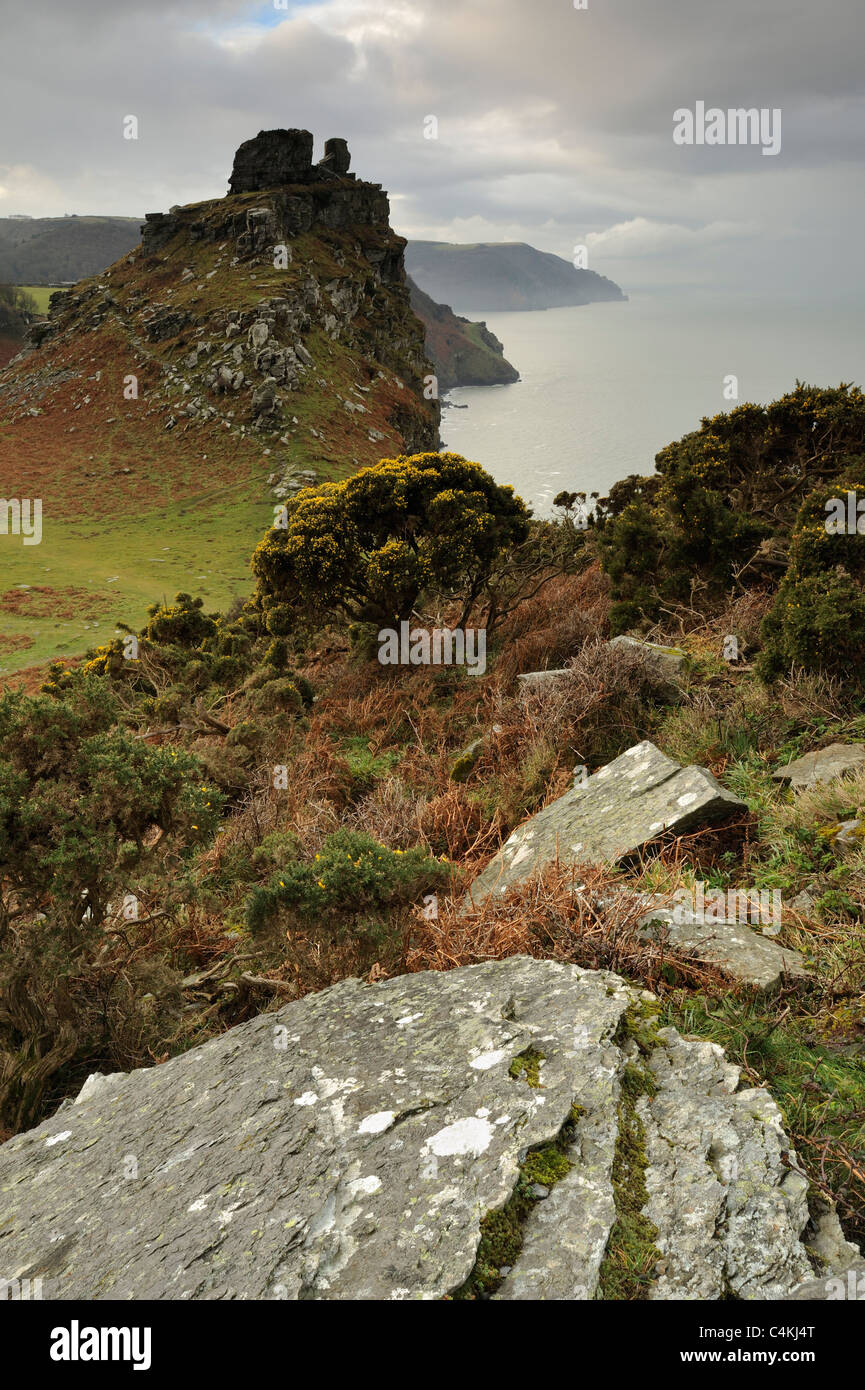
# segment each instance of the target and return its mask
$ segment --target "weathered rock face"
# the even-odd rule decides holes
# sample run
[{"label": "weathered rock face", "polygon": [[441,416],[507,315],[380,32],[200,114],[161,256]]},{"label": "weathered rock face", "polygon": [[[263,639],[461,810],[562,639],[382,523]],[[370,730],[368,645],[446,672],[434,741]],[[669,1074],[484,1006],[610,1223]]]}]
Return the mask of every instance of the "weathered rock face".
[{"label": "weathered rock face", "polygon": [[251,192],[303,181],[312,169],[313,137],[310,131],[295,129],[278,129],[260,132],[256,137],[244,142],[236,151],[229,187],[231,194]]},{"label": "weathered rock face", "polygon": [[645,1211],[658,1257],[649,1298],[785,1298],[814,1274],[802,1238],[807,1222],[806,1187],[773,1100],[761,1090],[736,1091],[740,1075],[713,1043],[689,1041],[650,1022],[651,1004],[614,975],[517,957],[451,972],[403,977],[372,986],[352,979],[264,1016],[161,1066],[93,1081],[41,1126],[0,1146],[0,1266],[8,1278],[43,1278],[45,1297],[64,1299],[433,1299],[457,1292],[474,1271],[485,1217],[505,1207],[520,1184],[525,1163],[556,1144],[556,1180],[533,1188],[521,1211],[522,1248],[505,1277],[489,1278],[484,1290],[499,1298],[591,1299],[603,1277],[607,1244],[623,1200],[612,1178],[616,1157],[641,1147]]},{"label": "weathered rock face", "polygon": [[712,823],[746,807],[743,802],[721,786],[708,770],[697,766],[683,768],[646,740],[637,745],[520,826],[470,888],[470,900],[477,905],[492,893],[502,894],[558,858],[560,862],[615,863],[638,850],[666,830],[683,833],[698,826]]},{"label": "weathered rock face", "polygon": [[775,772],[773,776],[776,780],[788,783],[796,790],[808,790],[819,784],[835,781],[845,776],[865,772],[865,745],[835,743],[823,749],[808,753]]}]

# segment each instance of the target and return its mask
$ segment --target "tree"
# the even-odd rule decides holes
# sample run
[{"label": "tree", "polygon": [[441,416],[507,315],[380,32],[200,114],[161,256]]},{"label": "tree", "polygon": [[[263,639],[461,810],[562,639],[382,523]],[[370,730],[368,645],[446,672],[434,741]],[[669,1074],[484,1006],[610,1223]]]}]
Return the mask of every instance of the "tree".
[{"label": "tree", "polygon": [[0,284],[0,335],[20,339],[24,339],[29,324],[38,311],[35,299],[17,286]]},{"label": "tree", "polygon": [[463,623],[501,553],[528,536],[529,512],[510,486],[499,485],[478,465],[452,453],[430,453],[384,460],[341,481],[306,490],[285,506],[285,527],[275,526],[255,550],[252,563],[258,582],[256,601],[274,635],[284,635],[303,612],[317,619],[340,617],[356,622],[393,626],[410,616],[420,595],[432,586],[455,593],[463,601]]}]

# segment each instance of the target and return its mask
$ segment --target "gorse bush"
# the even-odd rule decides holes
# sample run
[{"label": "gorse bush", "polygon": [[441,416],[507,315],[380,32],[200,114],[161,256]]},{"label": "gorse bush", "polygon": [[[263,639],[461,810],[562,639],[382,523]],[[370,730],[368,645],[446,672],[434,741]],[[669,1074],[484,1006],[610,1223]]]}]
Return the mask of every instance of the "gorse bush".
[{"label": "gorse bush", "polygon": [[819,484],[837,477],[851,457],[865,451],[865,397],[859,389],[844,384],[834,389],[818,389],[798,384],[794,390],[767,407],[747,404],[702,422],[701,429],[666,447],[656,457],[657,474],[646,478],[632,477],[616,485],[598,507],[599,543],[604,566],[612,581],[611,627],[614,633],[659,617],[664,607],[689,600],[693,581],[698,580],[708,600],[715,601],[734,576],[746,567],[750,583],[765,578],[775,583],[784,564],[784,549],[803,499]]},{"label": "gorse bush", "polygon": [[203,843],[215,830],[222,798],[202,781],[198,760],[173,747],[150,747],[117,724],[118,707],[104,681],[91,678],[81,691],[78,703],[11,692],[0,698],[0,856],[5,868],[0,903],[0,938],[14,908],[38,908],[66,927],[79,924],[86,913],[99,920],[108,900],[147,854],[146,839],[158,830],[188,844]]},{"label": "gorse bush", "polygon": [[327,837],[319,853],[310,859],[287,861],[273,876],[267,886],[259,888],[251,895],[246,908],[247,926],[255,934],[265,931],[283,913],[302,923],[355,919],[370,912],[410,904],[448,880],[448,867],[417,846],[404,852],[385,848],[368,834],[342,829]]},{"label": "gorse bush", "polygon": [[[222,799],[203,779],[199,761],[181,749],[149,746],[119,724],[119,705],[106,680],[90,675],[78,683],[75,702],[46,695],[5,694],[0,700],[0,861],[4,867],[0,892],[0,1124],[18,1126],[35,1115],[48,1082],[59,1068],[103,1046],[114,988],[128,989],[123,971],[105,954],[114,943],[106,931],[109,903],[119,921],[122,902],[138,894],[140,879],[152,868],[205,843],[216,829]],[[123,1012],[127,1017],[136,1007],[127,1000]]]},{"label": "gorse bush", "polygon": [[528,537],[528,511],[511,487],[498,485],[480,466],[448,452],[387,459],[340,482],[309,489],[285,505],[285,527],[275,526],[256,549],[252,564],[258,583],[256,602],[274,636],[285,636],[302,615],[392,626],[409,617],[420,595],[430,588],[457,592],[466,612],[480,594],[499,554]]},{"label": "gorse bush", "polygon": [[860,685],[865,683],[865,533],[827,530],[831,513],[827,505],[837,499],[846,504],[848,490],[865,500],[865,457],[856,464],[851,464],[841,477],[813,491],[800,509],[792,536],[788,567],[777,594],[776,602],[761,626],[764,649],[758,661],[758,672],[769,681],[794,667],[839,676]]}]

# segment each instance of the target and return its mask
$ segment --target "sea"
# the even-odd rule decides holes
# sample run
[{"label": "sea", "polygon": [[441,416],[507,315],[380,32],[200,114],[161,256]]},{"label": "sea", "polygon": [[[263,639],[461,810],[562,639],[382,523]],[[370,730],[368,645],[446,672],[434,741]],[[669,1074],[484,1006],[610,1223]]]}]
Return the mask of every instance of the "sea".
[{"label": "sea", "polygon": [[455,389],[443,400],[442,431],[443,446],[479,463],[501,483],[510,483],[539,516],[552,514],[552,500],[562,489],[606,494],[613,483],[633,473],[652,473],[657,451],[698,427],[701,420],[746,402],[768,403],[794,388],[797,378],[811,385],[836,386],[843,381],[865,386],[865,319],[861,304],[808,307],[740,301],[730,305],[713,298],[702,303],[678,297],[667,300],[648,296],[617,302],[541,311],[470,314],[484,320],[504,345],[505,355],[522,374],[514,385]]}]

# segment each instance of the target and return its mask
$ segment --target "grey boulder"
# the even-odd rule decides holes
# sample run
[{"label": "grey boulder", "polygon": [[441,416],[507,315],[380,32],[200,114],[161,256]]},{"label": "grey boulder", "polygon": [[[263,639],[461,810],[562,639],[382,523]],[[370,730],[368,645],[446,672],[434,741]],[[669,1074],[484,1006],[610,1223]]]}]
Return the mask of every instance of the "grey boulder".
[{"label": "grey boulder", "polygon": [[637,851],[666,831],[683,833],[747,809],[744,802],[722,787],[707,769],[696,766],[683,768],[646,740],[632,748],[518,827],[487,868],[472,882],[469,892],[471,902],[477,906],[491,894],[502,895],[554,861],[614,864]]}]

